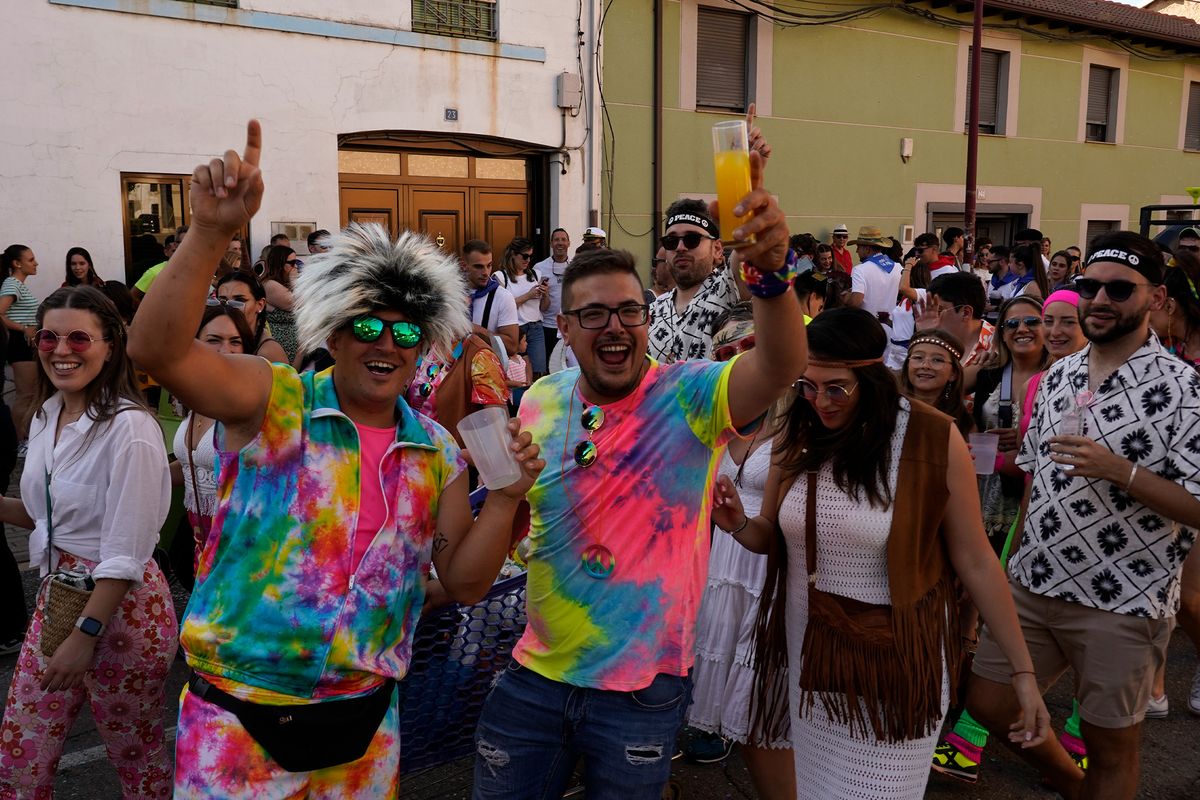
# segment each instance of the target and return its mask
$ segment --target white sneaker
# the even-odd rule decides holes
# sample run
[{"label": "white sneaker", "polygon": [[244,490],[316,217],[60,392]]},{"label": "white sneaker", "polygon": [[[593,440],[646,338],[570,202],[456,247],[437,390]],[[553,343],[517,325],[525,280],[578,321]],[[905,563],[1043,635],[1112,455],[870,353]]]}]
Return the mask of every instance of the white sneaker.
[{"label": "white sneaker", "polygon": [[1169,702],[1166,694],[1161,697],[1156,698],[1152,696],[1147,704],[1145,717],[1149,719],[1163,719],[1168,717],[1169,709]]},{"label": "white sneaker", "polygon": [[1188,705],[1190,712],[1194,715],[1200,716],[1200,667],[1198,667],[1193,680]]}]

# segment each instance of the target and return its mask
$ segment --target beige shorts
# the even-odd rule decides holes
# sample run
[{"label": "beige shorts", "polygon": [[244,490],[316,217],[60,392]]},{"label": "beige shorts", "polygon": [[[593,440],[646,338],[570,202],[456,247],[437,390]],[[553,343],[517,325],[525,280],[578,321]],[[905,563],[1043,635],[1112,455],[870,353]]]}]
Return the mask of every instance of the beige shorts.
[{"label": "beige shorts", "polygon": [[[1171,626],[1169,619],[1150,619],[1105,611],[1033,593],[1018,584],[1009,582],[1019,622],[1043,693],[1059,679],[1069,667],[1075,671],[1077,684],[1075,694],[1083,720],[1098,727],[1113,729],[1132,727],[1142,721],[1151,695],[1155,672],[1164,663]],[[972,671],[983,678],[1005,684],[1011,683],[1012,667],[985,625],[982,632]]]}]

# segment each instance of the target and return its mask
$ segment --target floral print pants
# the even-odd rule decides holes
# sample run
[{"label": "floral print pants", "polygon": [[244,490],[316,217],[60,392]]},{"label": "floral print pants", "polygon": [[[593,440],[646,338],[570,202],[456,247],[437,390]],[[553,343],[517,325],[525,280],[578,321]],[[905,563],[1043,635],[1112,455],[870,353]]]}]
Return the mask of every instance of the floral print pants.
[{"label": "floral print pants", "polygon": [[[19,655],[0,729],[0,797],[4,800],[50,800],[60,757],[68,734],[86,699],[89,703],[96,726],[121,781],[124,799],[171,797],[171,765],[169,748],[164,747],[164,684],[177,649],[178,625],[167,581],[153,559],[147,563],[142,586],[128,593],[98,640],[92,667],[86,672],[82,686],[60,691],[43,691],[40,686],[48,659],[41,654],[40,641],[46,586],[39,590],[36,608]],[[96,564],[60,550],[60,568],[94,568]]]},{"label": "floral print pants", "polygon": [[391,800],[399,796],[400,738],[398,708],[394,698],[364,757],[353,762],[310,772],[287,772],[248,733],[235,715],[198,697],[185,688],[181,699],[176,744],[175,800],[206,800],[211,797],[232,800]]}]

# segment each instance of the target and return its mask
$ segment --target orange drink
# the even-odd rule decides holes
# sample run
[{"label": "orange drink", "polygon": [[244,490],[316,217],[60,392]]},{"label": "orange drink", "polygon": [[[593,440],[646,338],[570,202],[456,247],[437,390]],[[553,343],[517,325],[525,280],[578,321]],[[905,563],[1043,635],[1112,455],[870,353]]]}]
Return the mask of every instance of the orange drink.
[{"label": "orange drink", "polygon": [[720,219],[719,223],[723,245],[736,247],[753,243],[753,237],[740,241],[735,241],[732,235],[734,230],[750,218],[749,214],[738,217],[733,214],[733,209],[744,196],[750,192],[751,186],[747,128],[744,120],[720,122],[713,127],[714,163]]}]

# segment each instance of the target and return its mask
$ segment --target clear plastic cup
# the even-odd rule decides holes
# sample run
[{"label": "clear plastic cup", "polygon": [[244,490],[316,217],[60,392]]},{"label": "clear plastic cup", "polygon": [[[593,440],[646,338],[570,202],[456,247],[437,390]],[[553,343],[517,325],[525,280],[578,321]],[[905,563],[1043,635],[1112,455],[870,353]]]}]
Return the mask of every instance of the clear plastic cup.
[{"label": "clear plastic cup", "polygon": [[489,406],[464,417],[458,424],[458,430],[484,485],[490,490],[502,489],[516,482],[523,474],[511,448],[513,439],[507,425],[509,419],[507,409],[497,406]]},{"label": "clear plastic cup", "polygon": [[989,475],[995,473],[995,463],[998,450],[999,434],[991,433],[970,433],[969,442],[974,462],[976,475]]}]

